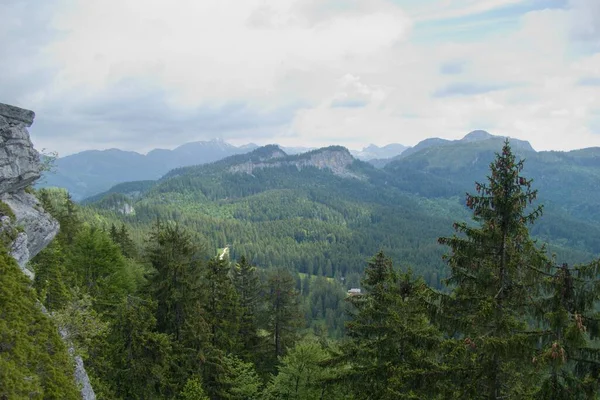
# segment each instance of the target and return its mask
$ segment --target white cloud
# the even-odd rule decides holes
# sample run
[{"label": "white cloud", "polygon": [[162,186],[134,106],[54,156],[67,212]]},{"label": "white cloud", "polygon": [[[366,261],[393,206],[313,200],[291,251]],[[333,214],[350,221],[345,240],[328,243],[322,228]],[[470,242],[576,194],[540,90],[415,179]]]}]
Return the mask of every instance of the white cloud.
[{"label": "white cloud", "polygon": [[[599,36],[592,19],[599,12],[597,0],[572,0],[568,8],[525,12],[514,16],[515,25],[494,35],[495,25],[490,25],[484,41],[475,34],[468,40],[456,40],[440,29],[451,20],[524,3],[519,0],[405,2],[409,7],[387,0],[213,0],[168,2],[164,0],[64,0],[44,12],[43,26],[50,18],[55,32],[32,45],[33,56],[15,53],[15,65],[44,65],[43,72],[15,73],[11,84],[0,81],[0,90],[13,93],[24,91],[19,104],[38,110],[38,119],[32,130],[36,143],[65,154],[82,148],[118,146],[129,149],[179,145],[183,142],[219,136],[239,143],[249,141],[311,146],[341,144],[356,148],[369,143],[381,145],[396,141],[410,146],[430,136],[456,138],[475,128],[530,140],[537,149],[567,149],[600,144],[598,128],[600,53],[593,54]],[[25,32],[13,10],[10,23],[0,28],[0,33]],[[440,22],[426,42],[420,41],[418,36],[427,24]],[[482,25],[467,28],[481,31]]]}]

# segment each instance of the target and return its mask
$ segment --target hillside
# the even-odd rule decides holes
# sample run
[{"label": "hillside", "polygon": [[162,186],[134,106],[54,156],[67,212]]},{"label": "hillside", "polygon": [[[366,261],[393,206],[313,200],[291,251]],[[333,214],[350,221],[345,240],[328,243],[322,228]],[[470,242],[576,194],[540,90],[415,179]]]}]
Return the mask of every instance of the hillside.
[{"label": "hillside", "polygon": [[[465,191],[472,191],[474,181],[485,179],[490,159],[504,141],[494,136],[485,140],[463,141],[427,148],[392,163],[382,170],[355,159],[344,147],[329,147],[298,155],[288,155],[277,146],[266,146],[247,154],[233,156],[211,164],[175,169],[154,183],[129,183],[115,188],[101,200],[99,195],[90,207],[111,221],[124,221],[139,230],[145,230],[159,217],[178,221],[204,236],[212,249],[231,244],[232,259],[245,254],[260,266],[284,265],[303,273],[358,277],[368,256],[382,249],[405,267],[410,265],[436,287],[445,273],[441,258],[444,250],[435,240],[451,231],[453,221],[467,219],[467,213],[462,203]],[[536,157],[527,162],[525,172],[535,177],[546,170],[539,184],[540,196],[546,204],[546,214],[535,227],[533,233],[549,243],[560,259],[585,261],[600,253],[600,228],[590,221],[598,198],[593,195],[578,200],[577,191],[585,191],[600,182],[594,162],[594,151],[555,154],[535,153],[523,150],[518,153]],[[568,175],[573,179],[569,184],[570,196],[545,192],[558,190]],[[131,189],[136,185],[144,185],[144,191]]]},{"label": "hillside", "polygon": [[42,181],[38,183],[37,187],[59,187],[66,188],[71,194],[75,200],[81,200],[107,190],[118,183],[141,180],[155,180],[174,168],[185,166],[208,163],[236,154],[244,153],[252,150],[258,146],[252,144],[237,147],[220,140],[187,143],[172,150],[162,149],[154,149],[145,155],[134,152],[115,149],[85,151],[64,157],[56,159],[53,171],[45,174]]}]

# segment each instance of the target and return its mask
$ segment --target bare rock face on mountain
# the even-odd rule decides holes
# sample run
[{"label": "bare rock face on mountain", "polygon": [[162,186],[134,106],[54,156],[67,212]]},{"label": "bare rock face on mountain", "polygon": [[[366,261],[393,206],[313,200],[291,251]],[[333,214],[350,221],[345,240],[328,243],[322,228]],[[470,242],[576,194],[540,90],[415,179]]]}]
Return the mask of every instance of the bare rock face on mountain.
[{"label": "bare rock face on mountain", "polygon": [[25,274],[32,278],[34,273],[26,268],[27,262],[49,244],[58,231],[59,227],[57,222],[41,208],[35,197],[31,194],[26,192],[26,187],[34,183],[40,177],[41,167],[39,153],[34,149],[29,137],[27,127],[33,123],[34,112],[11,106],[0,104],[0,199],[12,212],[12,219],[4,221],[2,227],[4,231],[13,230],[15,238],[10,249],[12,254]]},{"label": "bare rock face on mountain", "polygon": [[[34,148],[29,136],[27,129],[33,122],[35,114],[31,111],[0,103],[0,231],[9,242],[11,256],[15,258],[24,274],[33,279],[35,273],[27,268],[28,261],[46,247],[59,231],[59,224],[51,215],[44,211],[34,195],[28,192],[27,187],[40,178],[41,166],[39,154]],[[76,369],[75,373],[77,382],[81,388],[81,392],[83,400],[95,400],[95,395],[80,357],[75,356]]]},{"label": "bare rock face on mountain", "polygon": [[286,166],[294,166],[299,170],[309,167],[314,167],[322,170],[325,169],[329,170],[335,175],[346,178],[364,179],[363,177],[348,168],[356,161],[347,149],[339,146],[333,146],[308,152],[297,156],[287,156],[278,146],[270,145],[258,150],[261,154],[258,160],[250,161],[234,165],[229,168],[229,172],[252,174],[254,170],[266,168],[274,168]]}]

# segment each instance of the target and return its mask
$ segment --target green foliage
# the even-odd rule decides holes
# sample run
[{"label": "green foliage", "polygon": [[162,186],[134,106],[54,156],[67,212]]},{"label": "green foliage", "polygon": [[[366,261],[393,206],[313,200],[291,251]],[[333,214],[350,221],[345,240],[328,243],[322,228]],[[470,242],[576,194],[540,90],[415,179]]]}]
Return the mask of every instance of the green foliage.
[{"label": "green foliage", "polygon": [[171,382],[170,368],[173,361],[173,346],[170,336],[157,331],[156,319],[154,315],[156,311],[156,303],[135,297],[129,296],[119,304],[115,318],[112,323],[107,340],[103,344],[107,348],[98,350],[105,359],[96,364],[96,357],[89,357],[89,365],[97,369],[98,373],[102,379],[113,387],[115,395],[124,399],[157,399],[164,398],[175,390],[171,386],[176,382]]},{"label": "green foliage", "polygon": [[[454,198],[453,184],[484,172],[489,143],[473,145],[486,157],[471,161],[465,148],[447,147],[467,157],[450,165],[442,158],[428,164],[419,152],[405,158],[400,176],[357,162],[347,168],[360,179],[341,178],[317,168],[289,166],[255,169],[251,175],[231,172],[241,162],[256,161],[275,167],[282,159],[264,161],[277,149],[272,147],[207,166],[179,169],[153,185],[123,185],[128,193],[113,193],[91,207],[79,208],[63,190],[39,190],[40,203],[61,222],[61,233],[32,263],[37,274],[33,290],[14,284],[11,273],[0,275],[8,284],[0,286],[0,399],[8,388],[16,399],[32,390],[31,398],[73,398],[55,395],[53,384],[68,392],[72,371],[58,375],[68,363],[63,343],[40,327],[46,319],[24,311],[35,309],[35,294],[52,312],[78,353],[82,354],[99,398],[122,399],[394,399],[503,398],[584,399],[597,397],[600,364],[598,315],[600,262],[558,267],[531,238],[529,228],[542,212],[530,204],[537,196],[507,142],[491,164],[487,183],[476,183],[477,194],[467,196],[467,210]],[[553,221],[530,231],[555,241],[548,247],[578,261],[587,258],[595,240],[594,220],[571,225],[572,215],[551,205],[548,209]],[[474,213],[471,223],[455,223],[456,234],[439,239],[450,248],[445,270],[434,238],[449,230],[451,218],[466,216],[468,208]],[[387,254],[404,262],[425,279],[395,270]],[[19,304],[10,302],[17,286],[31,298]],[[202,248],[221,249],[230,249],[226,257],[205,255]],[[125,203],[135,205],[136,214],[122,215],[120,208]],[[13,326],[36,338],[28,341],[14,335]],[[365,256],[381,249],[369,262],[361,280]],[[361,295],[347,295],[345,288],[362,288]],[[444,173],[461,177],[449,184],[444,182]],[[288,161],[304,161],[309,155],[284,158]],[[596,165],[592,155],[585,155],[586,165]],[[580,244],[561,240],[568,235]]]},{"label": "green foliage", "polygon": [[5,216],[9,217],[10,221],[14,223],[16,221],[16,217],[14,213],[10,207],[5,202],[1,201],[0,202],[0,217]]},{"label": "green foliage", "polygon": [[53,312],[53,318],[58,326],[64,333],[64,338],[74,345],[77,353],[87,359],[90,349],[99,339],[103,338],[107,335],[109,326],[107,322],[101,320],[100,316],[93,308],[93,301],[90,295],[74,293],[73,300],[67,303],[64,307],[57,311]]},{"label": "green foliage", "polygon": [[190,378],[186,383],[182,392],[180,395],[180,400],[209,400],[208,396],[206,395],[202,386],[202,381],[198,378]]},{"label": "green foliage", "polygon": [[133,292],[139,279],[136,275],[139,271],[135,271],[132,264],[128,263],[121,253],[118,246],[114,244],[108,235],[95,227],[84,228],[72,239],[65,237],[66,241],[72,240],[69,257],[66,261],[66,267],[73,275],[75,284],[88,294],[93,297],[96,305],[99,309],[105,309],[113,306],[129,293]]},{"label": "green foliage", "polygon": [[600,261],[571,268],[566,263],[555,269],[553,275],[547,276],[545,295],[540,303],[540,309],[544,311],[536,316],[550,330],[543,337],[541,349],[535,357],[534,362],[544,374],[535,398],[556,400],[597,398],[599,390],[598,385],[600,360],[598,352],[599,344],[598,335],[600,331],[597,316],[597,306],[600,296],[597,278],[600,274]]},{"label": "green foliage", "polygon": [[277,375],[273,377],[269,385],[265,390],[265,399],[313,400],[328,399],[346,399],[351,398],[341,385],[327,383],[336,374],[335,369],[326,366],[331,357],[327,350],[319,343],[312,339],[305,339],[297,343],[282,360]]},{"label": "green foliage", "polygon": [[191,317],[190,313],[194,306],[198,295],[196,290],[198,283],[198,269],[194,258],[199,250],[194,246],[188,233],[178,225],[168,224],[163,225],[158,220],[150,236],[146,250],[146,255],[154,270],[149,279],[149,287],[150,297],[157,301],[157,324],[159,331],[173,335],[175,340],[182,339],[187,319]]},{"label": "green foliage", "polygon": [[299,306],[297,294],[294,278],[289,271],[282,269],[276,269],[269,273],[267,284],[267,315],[268,317],[267,328],[271,342],[270,345],[271,349],[270,356],[275,360],[285,354],[287,348],[292,347],[297,337],[297,329],[299,326]]},{"label": "green foliage", "polygon": [[30,288],[30,283],[14,261],[7,253],[5,249],[0,248],[0,398],[13,399],[78,399],[79,395],[74,380],[74,371],[66,347],[58,335],[58,331],[47,315],[44,315],[36,299],[35,291]]},{"label": "green foliage", "polygon": [[228,353],[235,350],[237,346],[237,340],[240,327],[239,319],[241,308],[240,310],[239,298],[229,274],[230,269],[227,260],[223,257],[218,256],[210,259],[207,264],[203,272],[201,280],[200,290],[207,295],[204,306],[205,314],[205,319],[208,325],[210,331],[212,347],[213,346]]},{"label": "green foliage", "polygon": [[351,318],[347,325],[347,334],[350,339],[341,346],[342,354],[338,361],[342,372],[342,381],[351,387],[355,396],[382,399],[415,398],[428,398],[443,391],[444,367],[438,362],[442,336],[427,318],[424,299],[424,282],[413,280],[409,274],[400,276],[394,271],[391,260],[380,251],[368,264],[362,286],[367,293],[348,297],[351,306]]},{"label": "green foliage", "polygon": [[252,363],[245,362],[234,356],[228,356],[223,359],[224,373],[219,379],[220,383],[225,389],[223,394],[220,398],[235,400],[251,400],[260,399],[259,390],[261,386],[261,382]]},{"label": "green foliage", "polygon": [[239,327],[239,353],[245,361],[256,361],[258,350],[262,343],[261,339],[258,332],[259,328],[259,315],[262,301],[261,296],[262,289],[260,279],[256,267],[249,264],[246,258],[243,255],[233,268],[233,282],[239,301],[240,320]]},{"label": "green foliage", "polygon": [[63,249],[59,241],[54,240],[36,256],[31,263],[35,274],[34,283],[34,287],[38,293],[38,297],[42,303],[48,310],[52,311],[61,309],[71,298],[71,293],[68,288],[70,278],[65,267],[65,257]]},{"label": "green foliage", "polygon": [[541,293],[541,284],[550,263],[542,249],[538,249],[530,237],[527,227],[541,215],[541,207],[528,208],[537,195],[537,191],[531,189],[531,180],[522,176],[523,162],[517,161],[506,141],[503,148],[489,168],[491,172],[487,183],[476,183],[477,195],[467,195],[467,205],[473,212],[475,226],[460,222],[454,225],[459,235],[440,239],[440,243],[448,245],[452,253],[446,257],[450,270],[449,283],[453,289],[451,296],[443,296],[440,314],[447,332],[453,335],[461,334],[457,346],[468,349],[463,355],[464,369],[470,371],[457,379],[459,390],[473,398],[490,398],[521,397],[530,395],[535,379],[532,361],[535,343],[542,333],[529,329],[525,316],[532,316],[535,311],[536,299]]}]

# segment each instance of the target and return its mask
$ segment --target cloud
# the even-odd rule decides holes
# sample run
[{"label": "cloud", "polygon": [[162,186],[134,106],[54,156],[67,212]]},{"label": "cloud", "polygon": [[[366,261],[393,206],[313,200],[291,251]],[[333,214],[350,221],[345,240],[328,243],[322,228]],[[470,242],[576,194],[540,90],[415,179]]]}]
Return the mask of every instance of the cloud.
[{"label": "cloud", "polygon": [[[66,153],[91,148],[110,148],[115,147],[130,150],[147,151],[157,147],[170,147],[187,142],[221,137],[232,139],[249,136],[260,139],[266,137],[270,139],[292,121],[295,111],[301,106],[297,104],[282,105],[272,109],[258,109],[248,102],[234,101],[219,104],[180,108],[168,102],[168,95],[162,88],[153,88],[135,81],[121,81],[92,97],[83,100],[74,95],[79,101],[54,105],[38,110],[35,125],[31,128],[32,136],[38,146],[42,148],[54,148],[55,142],[78,143],[71,148],[67,145],[61,146]],[[46,136],[42,132],[53,132],[52,136]]]},{"label": "cloud", "polygon": [[528,139],[536,149],[558,149],[600,145],[592,110],[600,109],[595,78],[600,70],[597,26],[593,24],[597,0],[573,0],[564,8],[559,0],[492,0],[488,1],[328,0],[180,0],[176,6],[165,0],[8,0],[1,3],[0,51],[6,61],[0,64],[0,100],[36,110],[38,116],[31,130],[35,143],[64,155],[81,149],[116,147],[135,150],[177,146],[185,142],[219,137],[239,144],[252,141],[260,144],[277,142],[290,146],[319,146],[337,143],[358,149],[371,142],[381,146],[394,141],[410,146],[427,137],[459,138],[472,129],[485,128],[497,134]]}]

